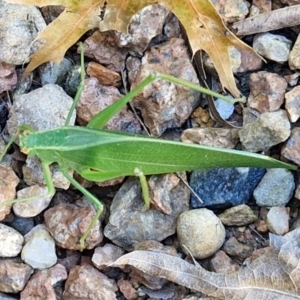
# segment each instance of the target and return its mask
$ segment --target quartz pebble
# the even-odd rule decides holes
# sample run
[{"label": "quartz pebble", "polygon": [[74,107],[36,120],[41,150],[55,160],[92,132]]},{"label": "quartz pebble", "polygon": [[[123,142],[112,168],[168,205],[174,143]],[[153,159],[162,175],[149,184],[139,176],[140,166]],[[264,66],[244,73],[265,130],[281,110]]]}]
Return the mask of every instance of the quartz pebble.
[{"label": "quartz pebble", "polygon": [[[21,256],[24,261],[25,262],[35,269],[44,269],[52,267],[57,261],[57,257],[55,251],[55,244],[53,239],[45,229],[41,229],[34,232],[24,246],[22,250]],[[35,250],[39,249],[39,251]]]},{"label": "quartz pebble", "polygon": [[271,232],[277,235],[282,235],[286,234],[289,230],[289,209],[285,207],[272,207],[267,215],[267,225],[270,231]]}]

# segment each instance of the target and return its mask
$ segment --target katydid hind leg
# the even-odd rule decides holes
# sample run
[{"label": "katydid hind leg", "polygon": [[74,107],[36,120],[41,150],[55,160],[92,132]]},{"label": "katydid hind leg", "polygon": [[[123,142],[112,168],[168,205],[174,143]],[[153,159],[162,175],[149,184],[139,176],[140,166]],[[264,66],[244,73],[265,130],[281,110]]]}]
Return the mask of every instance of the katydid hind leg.
[{"label": "katydid hind leg", "polygon": [[85,249],[85,241],[90,233],[95,224],[101,215],[103,211],[103,205],[98,199],[82,186],[71,176],[69,174],[67,170],[63,168],[60,169],[64,176],[69,180],[71,184],[84,194],[91,203],[96,206],[96,213],[88,227],[88,228],[79,241],[81,250]]}]

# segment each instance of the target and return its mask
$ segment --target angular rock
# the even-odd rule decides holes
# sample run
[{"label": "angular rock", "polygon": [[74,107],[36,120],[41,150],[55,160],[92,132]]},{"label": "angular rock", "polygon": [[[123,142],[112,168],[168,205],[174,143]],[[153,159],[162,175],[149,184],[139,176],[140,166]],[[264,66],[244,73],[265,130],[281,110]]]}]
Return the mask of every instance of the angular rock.
[{"label": "angular rock", "polygon": [[[169,206],[171,210],[169,215],[164,214],[156,210],[151,208],[148,210],[145,209],[145,205],[141,195],[141,189],[139,180],[130,177],[123,185],[118,192],[115,197],[110,208],[111,211],[109,221],[104,230],[104,235],[111,240],[117,245],[129,251],[133,249],[134,245],[145,240],[153,240],[160,241],[175,233],[175,228],[177,220],[180,214],[188,209],[188,205],[190,192],[186,186],[180,181],[177,185],[172,188],[168,188],[170,191],[168,196]],[[152,193],[150,189],[150,198]],[[171,184],[171,180],[168,184],[167,185]]]},{"label": "angular rock", "polygon": [[285,94],[285,109],[287,110],[289,118],[291,122],[295,122],[299,119],[300,115],[300,110],[299,112],[300,106],[300,86],[296,86],[290,91]]},{"label": "angular rock", "polygon": [[23,236],[17,231],[14,229],[1,223],[0,224],[0,246],[1,244],[0,251],[0,257],[12,257],[16,256],[21,252],[24,240]]},{"label": "angular rock", "polygon": [[89,62],[88,66],[86,71],[89,76],[97,78],[100,84],[108,86],[120,87],[122,83],[120,74],[103,66],[102,65],[92,61],[93,62]]},{"label": "angular rock", "polygon": [[[30,126],[38,131],[64,126],[67,116],[73,102],[72,98],[66,94],[64,90],[60,86],[52,84],[47,84],[41,88],[35,89],[29,93],[15,96],[14,102],[10,112],[11,116],[7,123],[7,126],[10,136],[16,133],[18,127],[25,124]],[[40,179],[33,183],[45,184],[43,176],[37,176],[35,173],[42,174],[41,166],[33,162],[34,167],[31,166],[32,161],[37,162],[33,158],[29,158],[27,168],[24,169],[26,178],[29,178],[29,184],[32,184],[32,177]],[[64,182],[65,186],[60,186],[58,187],[69,188],[69,183],[62,174],[61,171],[53,177],[59,176],[60,179],[55,178],[54,186],[57,180],[59,182]],[[74,112],[70,121],[70,125],[74,125],[75,123],[76,112]]]},{"label": "angular rock", "polygon": [[[214,101],[215,105],[215,106],[218,112],[221,117],[222,118],[226,120],[230,118],[234,111],[234,104],[230,103],[227,102],[222,99],[217,99]],[[229,98],[231,98],[230,95]]]},{"label": "angular rock", "polygon": [[264,207],[285,206],[291,198],[295,187],[294,178],[291,172],[287,170],[283,169],[269,169],[262,179],[257,187],[254,191],[253,195],[256,201],[257,205]]},{"label": "angular rock", "polygon": [[[16,188],[19,182],[19,179],[11,167],[7,167],[3,165],[0,165],[0,175],[1,173],[0,182],[0,203],[2,203],[6,201],[15,199],[16,195]],[[4,219],[7,214],[9,214],[12,204],[9,205],[1,206],[0,207],[0,221]]]},{"label": "angular rock", "polygon": [[232,256],[236,257],[238,260],[242,262],[246,258],[250,257],[253,251],[253,250],[250,246],[242,244],[243,243],[238,242],[238,241],[235,237],[231,237],[226,242],[222,248],[223,251],[229,255]]},{"label": "angular rock", "polygon": [[289,232],[289,208],[283,207],[272,207],[267,215],[267,225],[270,231],[271,232],[277,235],[283,235]]},{"label": "angular rock", "polygon": [[89,299],[101,299],[118,300],[115,293],[117,290],[117,286],[114,280],[110,279],[105,275],[100,272],[95,268],[89,265],[85,265],[81,266],[76,266],[71,269],[69,276],[65,284],[65,289],[63,297],[64,300]]},{"label": "angular rock", "polygon": [[223,225],[216,215],[211,211],[207,209],[203,208],[204,209],[196,209],[185,212],[181,214],[178,220],[177,225],[177,231],[178,239],[182,249],[187,255],[189,254],[188,249],[191,253],[196,259],[201,259],[206,258],[214,254],[223,244],[225,240],[225,229]]},{"label": "angular rock", "polygon": [[95,248],[94,253],[92,257],[92,261],[95,267],[100,270],[103,269],[105,270],[109,264],[114,262],[115,261],[124,254],[124,250],[121,248],[112,244],[106,243],[103,247],[99,247]]},{"label": "angular rock", "polygon": [[[94,208],[90,207],[79,207],[73,204],[68,204],[62,203],[47,210],[44,214],[45,222],[47,229],[56,242],[58,246],[66,249],[75,250],[81,250],[79,243],[79,241],[82,236],[86,231],[92,220],[95,214]],[[86,249],[92,249],[100,243],[103,239],[103,235],[100,226],[99,221],[97,221],[91,231],[86,240]]]},{"label": "angular rock", "polygon": [[265,173],[265,169],[255,168],[218,168],[220,169],[202,170],[197,170],[192,172],[190,179],[190,186],[204,202],[200,203],[198,199],[192,194],[191,199],[191,204],[193,208],[203,207],[220,208],[224,208],[238,205],[246,203],[251,197],[254,190]]},{"label": "angular rock", "polygon": [[259,72],[251,74],[249,83],[250,89],[250,94],[248,98],[248,106],[259,111],[260,113],[278,110],[283,103],[284,99],[284,94],[287,87],[287,83],[285,79],[277,74],[264,71]]},{"label": "angular rock", "polygon": [[251,208],[248,206],[243,204],[228,209],[223,212],[222,214],[218,215],[219,218],[224,225],[231,226],[242,226],[250,224],[254,222],[258,219]]},{"label": "angular rock", "polygon": [[48,197],[48,188],[45,186],[34,185],[18,191],[17,194],[17,198],[20,199],[34,196],[38,196],[37,200],[31,201],[19,202],[15,203],[13,207],[14,213],[18,216],[26,218],[27,217],[32,217],[36,216],[48,207],[51,201],[52,197]]},{"label": "angular rock", "polygon": [[[163,80],[159,80],[144,88],[142,92],[132,101],[132,104],[141,111],[145,124],[152,134],[159,137],[166,129],[181,126],[200,102],[200,93]],[[152,48],[145,55],[143,59],[140,71],[132,84],[131,89],[135,87],[149,75],[158,72],[164,73],[168,69],[170,74],[178,78],[184,79],[195,84],[199,84],[198,78],[190,60],[184,40],[176,38],[174,38],[165,43]]]},{"label": "angular rock", "polygon": [[268,59],[275,61],[279,63],[283,63],[287,61],[289,56],[290,50],[292,45],[292,41],[283,36],[279,35],[275,35],[270,33],[262,33],[254,36],[253,45],[254,50],[259,54]]},{"label": "angular rock", "polygon": [[[101,111],[121,98],[122,96],[116,87],[111,86],[107,86],[101,85],[97,79],[92,77],[85,80],[84,87],[80,100],[77,105],[77,111],[78,121],[81,125],[85,125],[96,115]],[[108,122],[105,127],[106,129],[128,131],[134,133],[141,133],[141,128],[140,124],[131,111],[124,107],[121,111],[113,116]]]},{"label": "angular rock", "polygon": [[271,147],[287,140],[290,135],[290,124],[288,119],[287,114],[284,110],[278,110],[278,111],[262,113],[256,120],[250,123],[245,124],[243,128],[239,132],[240,140],[243,146],[246,150],[251,152],[266,151]]},{"label": "angular rock", "polygon": [[292,129],[290,138],[286,141],[285,145],[282,147],[281,154],[282,155],[286,158],[299,165],[300,165],[300,128],[298,127],[296,127]]},{"label": "angular rock", "polygon": [[234,23],[243,20],[249,13],[249,8],[248,3],[244,0],[231,0],[223,1],[217,0],[213,2],[215,8],[220,14],[224,19],[224,21],[230,23]]},{"label": "angular rock", "polygon": [[299,69],[300,69],[300,36],[299,34],[289,55],[288,60],[289,65],[290,69],[294,70]]},{"label": "angular rock", "polygon": [[218,251],[217,251],[213,257],[209,262],[210,270],[217,273],[230,273],[238,270],[239,268],[240,267],[231,260],[231,259],[224,251],[220,250]]},{"label": "angular rock", "polygon": [[37,46],[41,42],[33,43],[39,32],[43,30],[46,26],[46,24],[39,10],[32,5],[10,4],[4,1],[1,1],[0,10],[0,26],[1,30],[0,33],[0,61],[3,62],[15,65],[21,65],[29,61],[32,53],[37,50]]},{"label": "angular rock", "polygon": [[13,65],[2,62],[1,61],[0,70],[0,93],[1,93],[5,91],[12,91],[15,87],[17,83],[17,74],[15,68],[15,66]]},{"label": "angular rock", "polygon": [[66,270],[63,265],[58,264],[50,268],[45,270],[37,271],[35,273],[30,279],[27,284],[25,288],[21,293],[21,297],[20,300],[34,299],[38,299],[57,300],[57,295],[55,292],[55,286],[62,282],[62,281],[67,279],[68,275]]},{"label": "angular rock", "polygon": [[4,260],[0,260],[0,291],[7,293],[17,293],[23,290],[28,281],[29,277],[35,271],[31,267],[26,264],[20,262],[16,259],[6,259]]},{"label": "angular rock", "polygon": [[181,137],[181,141],[189,143],[193,143],[215,147],[226,148],[230,149],[234,149],[239,140],[238,133],[239,129],[215,128],[191,128],[183,131]]},{"label": "angular rock", "polygon": [[[53,239],[46,230],[42,229],[32,234],[30,238],[24,246],[22,250],[21,256],[24,262],[25,262],[29,265],[35,269],[44,269],[52,267],[57,261],[57,257],[55,251],[55,244]],[[39,251],[35,250],[39,249]]]}]

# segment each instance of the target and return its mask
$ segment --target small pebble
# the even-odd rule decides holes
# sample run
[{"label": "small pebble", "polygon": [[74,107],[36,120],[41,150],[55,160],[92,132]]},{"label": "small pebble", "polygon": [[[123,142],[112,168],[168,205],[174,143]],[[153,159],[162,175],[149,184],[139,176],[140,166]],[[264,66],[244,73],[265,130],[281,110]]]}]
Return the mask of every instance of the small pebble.
[{"label": "small pebble", "polygon": [[1,223],[0,224],[0,246],[1,244],[0,251],[0,257],[14,257],[18,255],[21,252],[24,240],[23,236],[17,231],[14,229]]},{"label": "small pebble", "polygon": [[289,209],[285,207],[272,207],[267,215],[267,224],[270,232],[271,232],[277,235],[283,235],[288,232],[289,232]]},{"label": "small pebble", "polygon": [[256,221],[257,217],[249,206],[243,204],[228,209],[218,216],[223,224],[229,226],[242,226],[250,224]]},{"label": "small pebble", "polygon": [[257,205],[266,207],[281,206],[286,205],[291,198],[295,187],[294,178],[292,174],[289,170],[281,169],[269,169],[262,179],[257,187],[254,191],[253,195],[256,201]]},{"label": "small pebble", "polygon": [[41,229],[35,232],[24,246],[21,255],[22,259],[29,265],[35,269],[44,269],[52,267],[57,261],[57,257],[55,251],[55,244],[53,239],[46,230]]},{"label": "small pebble", "polygon": [[271,60],[275,61],[279,63],[283,63],[287,61],[289,56],[290,50],[292,45],[292,41],[280,35],[276,35],[269,33],[262,33],[254,36],[253,45],[254,50],[259,54],[264,57]]},{"label": "small pebble", "polygon": [[[215,105],[216,108],[221,118],[225,119],[225,120],[229,119],[232,114],[234,110],[234,104],[228,102],[223,100],[224,99],[218,99],[214,101]],[[227,97],[232,99],[232,97],[231,96],[227,96]]]},{"label": "small pebble", "polygon": [[196,209],[185,212],[181,214],[178,220],[177,227],[177,233],[180,245],[183,251],[187,254],[189,254],[188,249],[193,256],[197,259],[201,259],[206,258],[214,254],[223,244],[225,240],[225,229],[223,225],[217,216],[211,211],[205,208],[201,209]]},{"label": "small pebble", "polygon": [[29,197],[38,196],[37,200],[32,201],[18,202],[14,204],[13,208],[14,212],[17,216],[25,218],[29,217],[33,217],[36,216],[49,206],[49,205],[51,201],[52,197],[48,197],[48,188],[45,186],[33,185],[35,186],[28,187],[21,190],[17,192],[17,199],[21,199]]}]

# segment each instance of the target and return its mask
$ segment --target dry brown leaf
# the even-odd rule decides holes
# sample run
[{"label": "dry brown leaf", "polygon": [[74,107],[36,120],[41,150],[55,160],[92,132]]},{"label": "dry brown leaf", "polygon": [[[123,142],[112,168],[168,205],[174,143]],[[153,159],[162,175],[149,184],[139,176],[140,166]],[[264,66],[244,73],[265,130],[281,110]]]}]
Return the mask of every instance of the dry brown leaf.
[{"label": "dry brown leaf", "polygon": [[299,16],[300,14],[300,5],[293,5],[295,6],[287,7],[283,8],[269,12],[264,13],[248,18],[242,21],[237,22],[232,25],[234,29],[238,30],[237,35],[247,35],[279,29],[287,27],[295,26],[300,24],[300,20]]},{"label": "dry brown leaf", "polygon": [[300,227],[282,237],[270,234],[270,249],[264,254],[250,264],[233,273],[225,274],[210,272],[199,266],[195,266],[179,258],[165,254],[146,251],[135,251],[125,255],[118,259],[112,266],[117,267],[122,267],[126,265],[132,266],[150,275],[164,278],[191,289],[199,291],[209,296],[221,299],[240,300],[248,299],[271,300],[283,300],[300,299]]},{"label": "dry brown leaf", "polygon": [[[101,31],[113,29],[126,33],[132,16],[144,7],[151,4],[160,4],[165,6],[171,10],[178,18],[183,25],[187,33],[192,48],[193,54],[202,48],[211,58],[219,75],[223,87],[226,88],[237,98],[240,94],[235,83],[232,71],[232,67],[229,54],[229,49],[234,46],[252,51],[252,49],[237,38],[226,28],[221,18],[209,0],[182,0],[178,1],[170,0],[116,0],[112,1],[88,0],[73,1],[61,0],[5,0],[10,3],[29,4],[38,6],[55,5],[62,5],[66,7],[65,11],[38,36],[38,40],[47,41],[37,52],[32,55],[32,59],[25,72],[24,76],[28,75],[31,71],[41,64],[48,61],[60,62],[68,48],[72,45],[88,30],[99,26]],[[100,22],[99,12],[106,1],[106,8],[103,21]]]}]

